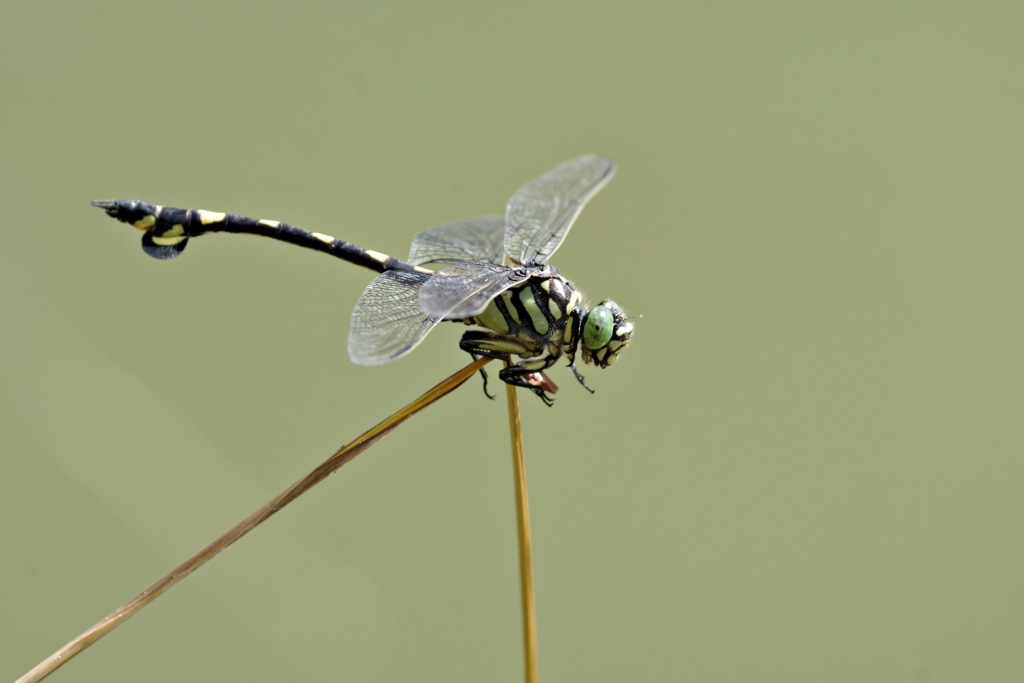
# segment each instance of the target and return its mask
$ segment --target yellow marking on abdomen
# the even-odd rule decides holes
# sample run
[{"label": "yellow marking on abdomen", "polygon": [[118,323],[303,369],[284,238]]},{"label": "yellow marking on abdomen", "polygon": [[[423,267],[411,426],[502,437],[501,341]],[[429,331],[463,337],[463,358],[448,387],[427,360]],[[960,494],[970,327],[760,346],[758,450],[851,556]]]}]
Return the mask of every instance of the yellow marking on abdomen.
[{"label": "yellow marking on abdomen", "polygon": [[334,242],[335,238],[331,236],[320,233],[315,232],[311,233],[314,238],[324,243],[329,244]]},{"label": "yellow marking on abdomen", "polygon": [[[160,231],[157,235],[159,237],[164,238],[187,237],[185,229],[182,224],[174,224]],[[156,231],[154,231],[155,235]]]},{"label": "yellow marking on abdomen", "polygon": [[155,225],[156,221],[156,215],[149,214],[140,219],[132,224],[133,227],[143,231],[147,231]]},{"label": "yellow marking on abdomen", "polygon": [[227,213],[219,212],[214,212],[203,210],[196,210],[202,225],[207,225],[224,222]]},{"label": "yellow marking on abdomen", "polygon": [[262,219],[258,221],[258,223],[273,228],[278,228],[280,225],[280,221],[272,220],[268,220]]},{"label": "yellow marking on abdomen", "polygon": [[159,246],[172,246],[177,244],[186,239],[187,239],[187,235],[182,234],[171,234],[159,236],[152,236],[153,243]]},{"label": "yellow marking on abdomen", "polygon": [[382,263],[386,261],[389,257],[389,255],[379,252],[371,250],[365,250],[366,255],[375,260]]}]

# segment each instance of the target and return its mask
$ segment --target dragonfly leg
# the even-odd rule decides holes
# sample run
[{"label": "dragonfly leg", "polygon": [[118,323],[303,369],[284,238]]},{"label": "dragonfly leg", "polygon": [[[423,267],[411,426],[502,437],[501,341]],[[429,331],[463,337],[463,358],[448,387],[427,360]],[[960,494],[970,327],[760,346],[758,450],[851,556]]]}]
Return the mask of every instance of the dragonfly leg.
[{"label": "dragonfly leg", "polygon": [[[511,356],[528,352],[527,346],[514,338],[487,331],[472,330],[465,333],[459,346],[473,357],[480,356],[498,359],[511,364]],[[555,358],[547,358],[531,359],[518,364],[508,365],[499,372],[499,378],[509,384],[530,389],[549,406],[554,403],[544,389],[553,385],[548,382],[539,381],[537,375],[554,362]]]},{"label": "dragonfly leg", "polygon": [[595,391],[586,384],[584,376],[580,374],[576,367],[574,359],[568,366],[576,379],[581,385],[591,393],[595,393]]},{"label": "dragonfly leg", "polygon": [[556,386],[547,379],[542,372],[518,365],[513,365],[500,370],[499,377],[508,384],[529,389],[539,397],[549,407],[553,405],[554,399],[547,394],[546,389],[557,390]]},{"label": "dragonfly leg", "polygon": [[[490,400],[495,400],[496,396],[490,394],[488,390],[488,375],[485,368],[481,367],[479,371],[481,376],[483,380],[483,390],[485,394]],[[478,360],[479,355],[473,352],[469,352],[474,361]]]}]

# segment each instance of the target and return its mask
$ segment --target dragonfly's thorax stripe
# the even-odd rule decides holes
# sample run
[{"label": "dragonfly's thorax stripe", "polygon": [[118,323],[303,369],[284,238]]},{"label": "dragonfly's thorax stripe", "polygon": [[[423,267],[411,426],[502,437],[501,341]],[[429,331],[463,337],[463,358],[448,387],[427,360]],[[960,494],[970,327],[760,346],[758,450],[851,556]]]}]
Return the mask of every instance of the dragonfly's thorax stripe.
[{"label": "dragonfly's thorax stripe", "polygon": [[575,309],[580,306],[580,296],[568,281],[556,274],[552,277],[542,278],[533,277],[496,297],[481,314],[465,321],[467,324],[478,325],[496,333],[485,341],[477,340],[477,348],[485,347],[488,351],[518,356],[529,361],[520,365],[537,371],[549,367],[562,355],[575,353],[578,341],[580,315]]}]

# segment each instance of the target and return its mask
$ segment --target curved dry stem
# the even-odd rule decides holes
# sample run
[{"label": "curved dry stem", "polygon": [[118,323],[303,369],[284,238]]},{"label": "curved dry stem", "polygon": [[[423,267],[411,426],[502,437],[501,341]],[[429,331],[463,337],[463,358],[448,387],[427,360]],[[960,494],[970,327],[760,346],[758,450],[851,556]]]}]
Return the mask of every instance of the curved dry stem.
[{"label": "curved dry stem", "polygon": [[276,496],[224,534],[149,587],[48,657],[16,681],[16,683],[33,683],[40,681],[118,626],[233,543],[386,435],[407,419],[461,385],[490,360],[485,358],[474,362],[444,380],[415,400],[341,448],[310,473]]}]

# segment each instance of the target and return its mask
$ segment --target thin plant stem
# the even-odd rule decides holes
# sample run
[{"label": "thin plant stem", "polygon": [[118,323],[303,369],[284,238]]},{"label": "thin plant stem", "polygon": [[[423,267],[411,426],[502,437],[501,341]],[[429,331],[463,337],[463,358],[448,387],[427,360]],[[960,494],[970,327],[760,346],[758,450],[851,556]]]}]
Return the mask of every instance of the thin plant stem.
[{"label": "thin plant stem", "polygon": [[16,683],[34,683],[43,679],[118,626],[233,543],[349,461],[378,441],[407,419],[461,385],[490,360],[485,358],[474,362],[445,379],[418,398],[341,448],[311,472],[276,496],[228,531],[145,590],[75,638],[40,663],[16,681]]},{"label": "thin plant stem", "polygon": [[528,499],[522,435],[516,387],[506,383],[514,473],[521,598],[521,605],[523,621],[525,677],[526,683],[538,683],[538,674],[536,620],[532,566],[531,538]]}]

